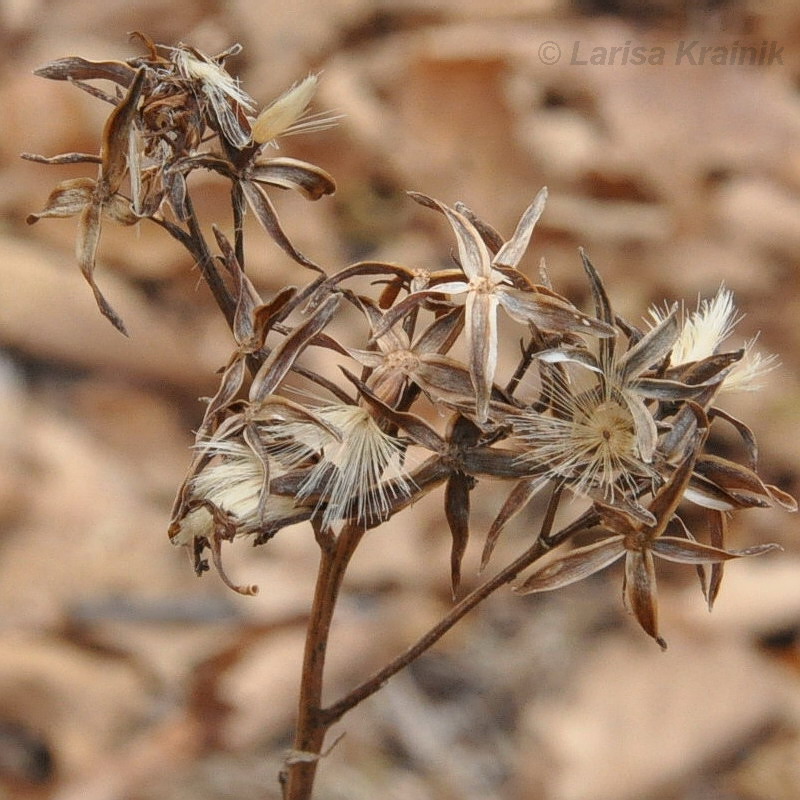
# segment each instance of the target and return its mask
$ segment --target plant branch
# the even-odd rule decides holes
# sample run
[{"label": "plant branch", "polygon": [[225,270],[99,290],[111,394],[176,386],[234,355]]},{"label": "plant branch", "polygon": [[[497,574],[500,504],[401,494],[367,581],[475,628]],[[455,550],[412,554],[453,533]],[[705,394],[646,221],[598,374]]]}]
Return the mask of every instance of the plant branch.
[{"label": "plant branch", "polygon": [[231,201],[234,224],[234,248],[236,257],[243,271],[245,267],[244,236],[244,199],[242,190],[240,184],[234,180],[231,189]]},{"label": "plant branch", "polygon": [[216,268],[212,256],[202,232],[191,199],[187,193],[185,201],[192,244],[191,251],[196,259],[202,275],[213,295],[229,326],[233,330],[236,303]]},{"label": "plant branch", "polygon": [[232,296],[216,268],[213,258],[199,224],[190,196],[186,194],[185,204],[188,215],[189,232],[184,230],[176,224],[158,216],[149,217],[188,250],[200,268],[203,277],[214,297],[228,324],[232,330],[236,306],[235,300]]},{"label": "plant branch", "polygon": [[505,392],[509,397],[513,395],[522,379],[530,366],[532,359],[540,345],[540,336],[532,336],[526,347],[522,347],[521,342],[521,358],[513,374],[506,385]]}]

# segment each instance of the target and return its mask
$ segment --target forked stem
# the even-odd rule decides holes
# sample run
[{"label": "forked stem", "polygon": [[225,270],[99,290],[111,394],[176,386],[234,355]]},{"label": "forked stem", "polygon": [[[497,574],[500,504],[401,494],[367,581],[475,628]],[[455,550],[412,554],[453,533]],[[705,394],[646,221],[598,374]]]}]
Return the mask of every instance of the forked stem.
[{"label": "forked stem", "polygon": [[415,643],[384,667],[375,673],[337,702],[321,711],[323,721],[329,726],[333,724],[358,704],[376,692],[392,677],[410,664],[433,645],[470,611],[498,589],[515,579],[517,575],[571,535],[587,521],[586,514],[574,523],[551,535],[552,525],[562,492],[561,487],[556,487],[549,503],[540,534],[531,547],[493,577],[481,584],[466,596],[444,617]]},{"label": "forked stem", "polygon": [[318,534],[317,538],[321,546],[320,565],[313,604],[307,630],[297,726],[293,750],[281,779],[285,800],[311,800],[316,770],[328,729],[350,710],[376,692],[393,676],[409,665],[433,645],[471,610],[499,588],[513,580],[517,575],[578,530],[597,523],[589,512],[554,534],[550,533],[561,495],[561,487],[556,487],[551,498],[540,534],[532,546],[492,578],[484,582],[464,598],[436,625],[424,634],[417,642],[338,701],[327,707],[322,707],[323,672],[332,616],[347,566],[365,531],[363,526],[347,525],[335,541],[327,540]]},{"label": "forked stem", "polygon": [[444,617],[414,644],[384,667],[379,670],[337,702],[321,711],[321,718],[327,726],[332,725],[353,708],[379,690],[392,677],[410,664],[433,645],[470,611],[500,587],[510,582],[523,570],[547,552],[549,548],[541,539],[537,539],[533,546],[517,559],[492,578],[479,586],[464,598]]}]

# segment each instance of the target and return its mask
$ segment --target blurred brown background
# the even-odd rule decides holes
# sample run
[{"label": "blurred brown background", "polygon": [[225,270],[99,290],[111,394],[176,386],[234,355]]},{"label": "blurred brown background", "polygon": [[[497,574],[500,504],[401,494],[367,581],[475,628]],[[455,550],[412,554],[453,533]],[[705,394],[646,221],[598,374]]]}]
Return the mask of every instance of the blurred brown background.
[{"label": "blurred brown background", "polygon": [[[783,359],[765,391],[735,397],[725,406],[751,423],[760,439],[764,479],[798,494],[800,410],[800,9],[788,0],[604,2],[600,0],[397,0],[215,1],[3,0],[0,10],[0,634],[0,799],[163,800],[279,797],[275,777],[290,736],[304,623],[315,569],[315,546],[305,527],[285,531],[265,548],[228,547],[227,568],[236,580],[262,586],[257,599],[233,596],[213,574],[199,581],[164,532],[173,494],[188,461],[191,433],[230,349],[230,337],[186,256],[157,229],[104,229],[98,281],[132,332],[127,341],[99,316],[73,259],[74,220],[24,224],[60,178],[89,172],[19,161],[19,152],[96,151],[104,112],[99,102],[65,84],[34,78],[32,68],[56,57],[127,58],[139,53],[126,34],[137,29],[166,44],[184,41],[212,53],[240,41],[245,51],[229,66],[262,104],[311,71],[324,70],[316,106],[347,115],[335,132],[285,141],[281,153],[311,160],[335,174],[337,196],[312,205],[284,194],[275,199],[285,227],[300,249],[332,270],[360,257],[436,267],[452,245],[446,225],[404,198],[410,188],[451,203],[461,199],[507,235],[540,185],[549,185],[551,198],[527,259],[529,275],[546,254],[556,288],[586,304],[577,246],[587,247],[621,313],[637,321],[651,302],[711,295],[724,280],[747,315],[737,331]],[[664,656],[626,617],[619,598],[620,569],[553,595],[521,599],[502,591],[421,661],[337,726],[347,734],[322,764],[318,798],[433,800],[787,800],[800,796],[800,559],[795,517],[771,510],[740,514],[731,530],[735,546],[778,540],[786,553],[731,565],[713,616],[687,571],[660,570],[664,633],[671,647]],[[449,607],[448,537],[435,495],[369,536],[355,564],[334,632],[329,673],[333,696],[401,650]],[[251,231],[252,275],[264,290],[304,279],[265,235]],[[735,44],[779,47],[776,63],[751,66],[694,64],[701,47]],[[477,492],[465,582],[474,584],[481,542],[507,487],[482,485]],[[664,63],[579,64],[598,47],[626,47],[664,48]],[[519,551],[536,528],[533,509],[507,530],[496,558]],[[224,188],[210,179],[203,190],[203,218],[227,220]]]}]

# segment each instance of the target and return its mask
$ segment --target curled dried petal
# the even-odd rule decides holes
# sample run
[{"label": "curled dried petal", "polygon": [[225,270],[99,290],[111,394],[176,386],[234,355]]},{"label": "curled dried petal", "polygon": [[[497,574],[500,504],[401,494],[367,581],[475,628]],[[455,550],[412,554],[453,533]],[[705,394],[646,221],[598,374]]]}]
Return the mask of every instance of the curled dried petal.
[{"label": "curled dried petal", "polygon": [[602,570],[621,558],[625,553],[624,536],[618,535],[606,538],[587,546],[581,547],[537,570],[515,589],[515,593],[524,594],[554,590],[580,581]]},{"label": "curled dried petal", "polygon": [[317,200],[324,196],[333,194],[337,188],[332,176],[321,168],[306,162],[284,156],[283,158],[273,158],[263,162],[258,162],[248,171],[249,179],[282,188],[298,191],[310,200]]},{"label": "curled dried petal", "polygon": [[667,648],[666,641],[658,634],[658,605],[656,579],[652,553],[648,550],[636,553],[628,553],[626,558],[625,581],[625,597],[626,603],[643,629],[658,643],[663,651]]},{"label": "curled dried petal", "polygon": [[320,273],[324,272],[321,267],[297,250],[287,237],[280,224],[274,206],[262,188],[256,183],[244,180],[241,184],[242,190],[249,205],[259,222],[265,230],[281,248],[285,252],[298,263]]},{"label": "curled dried petal", "polygon": [[63,218],[73,216],[80,213],[91,201],[96,184],[94,179],[86,177],[71,179],[59,183],[49,196],[44,209],[39,212],[31,214],[27,217],[27,224],[33,224],[42,218]]}]

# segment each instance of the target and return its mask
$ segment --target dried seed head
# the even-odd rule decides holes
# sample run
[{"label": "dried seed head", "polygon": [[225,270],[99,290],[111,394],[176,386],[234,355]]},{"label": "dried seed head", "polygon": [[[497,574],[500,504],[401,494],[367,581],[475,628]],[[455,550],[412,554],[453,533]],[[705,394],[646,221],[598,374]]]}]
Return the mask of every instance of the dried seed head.
[{"label": "dried seed head", "polygon": [[514,432],[527,448],[520,458],[544,470],[552,479],[567,480],[574,491],[581,494],[599,490],[608,501],[613,502],[621,491],[634,486],[636,479],[651,473],[639,449],[634,418],[627,404],[616,393],[607,394],[598,387],[575,394],[568,386],[562,384],[556,391],[557,415],[542,414],[531,410],[512,419]]},{"label": "dried seed head", "polygon": [[[671,364],[675,366],[701,361],[718,353],[742,318],[735,305],[732,291],[722,285],[712,299],[703,299],[698,302],[697,309],[683,319],[681,330],[671,353]],[[756,335],[744,345],[744,356],[731,369],[725,378],[721,388],[722,391],[753,391],[762,387],[764,376],[778,366],[778,357],[772,354],[765,356],[755,350]],[[662,322],[665,316],[660,309],[650,308],[650,315],[656,324]]]},{"label": "dried seed head", "polygon": [[361,523],[379,520],[386,517],[394,499],[411,495],[413,483],[402,466],[404,448],[398,439],[384,432],[368,411],[362,407],[340,403],[324,406],[315,410],[318,416],[341,432],[341,439],[337,440],[321,426],[297,422],[271,426],[270,433],[275,439],[270,451],[278,459],[303,461],[315,453],[321,457],[311,468],[297,495],[300,502],[319,496],[318,505],[326,504],[321,521],[327,527],[345,518],[354,518]]},{"label": "dried seed head", "polygon": [[756,336],[746,342],[744,346],[744,355],[733,367],[722,384],[722,391],[756,391],[764,387],[764,377],[778,367],[780,363],[778,356],[774,354],[765,355],[755,349]]},{"label": "dried seed head", "polygon": [[173,59],[180,74],[184,77],[201,83],[205,91],[210,95],[214,93],[221,94],[251,112],[255,110],[255,100],[241,88],[239,80],[230,75],[222,65],[192,48],[177,48],[174,52]]},{"label": "dried seed head", "polygon": [[209,507],[215,507],[230,517],[236,526],[238,536],[256,533],[269,523],[289,516],[294,508],[293,498],[271,495],[262,504],[262,494],[264,490],[264,466],[251,448],[240,440],[219,440],[212,445],[205,444],[209,452],[217,457],[191,480],[188,494],[190,510],[181,519],[174,521],[170,534],[172,543],[178,545],[190,544],[196,539],[205,538],[210,539],[214,526],[213,516]]},{"label": "dried seed head", "polygon": [[319,74],[311,74],[281,95],[259,114],[252,126],[253,140],[260,144],[266,144],[274,141],[281,136],[325,130],[335,126],[340,118],[340,115],[326,113],[309,115],[306,113],[317,88],[319,78]]},{"label": "dried seed head", "polygon": [[733,293],[722,285],[712,300],[704,299],[699,301],[697,309],[684,319],[680,333],[672,351],[672,364],[678,365],[701,360],[717,353],[721,345],[730,335],[740,319],[733,301]]},{"label": "dried seed head", "polygon": [[244,112],[254,113],[256,101],[240,88],[238,79],[233,78],[222,65],[192,48],[180,47],[174,50],[173,59],[179,73],[185,78],[198,84],[210,107],[215,127],[228,142],[238,148],[246,147],[253,139]]}]

